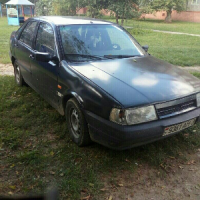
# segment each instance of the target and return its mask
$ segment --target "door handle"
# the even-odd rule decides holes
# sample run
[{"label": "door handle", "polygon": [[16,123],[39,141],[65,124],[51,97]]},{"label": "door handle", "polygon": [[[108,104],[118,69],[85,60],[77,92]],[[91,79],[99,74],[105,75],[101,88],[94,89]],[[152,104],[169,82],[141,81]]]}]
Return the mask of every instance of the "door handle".
[{"label": "door handle", "polygon": [[34,59],[34,55],[30,54],[29,57],[29,58]]}]

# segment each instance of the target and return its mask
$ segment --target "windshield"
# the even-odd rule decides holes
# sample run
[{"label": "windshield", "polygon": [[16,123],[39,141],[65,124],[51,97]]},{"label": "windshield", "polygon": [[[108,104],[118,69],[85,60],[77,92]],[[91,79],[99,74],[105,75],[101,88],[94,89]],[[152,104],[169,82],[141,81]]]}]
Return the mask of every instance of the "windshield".
[{"label": "windshield", "polygon": [[122,29],[114,25],[98,25],[90,24],[88,25],[68,25],[60,26],[60,31],[65,57],[70,60],[75,61],[81,61],[97,59],[107,59],[122,58],[138,56],[142,56],[146,53],[139,44],[128,34]]}]

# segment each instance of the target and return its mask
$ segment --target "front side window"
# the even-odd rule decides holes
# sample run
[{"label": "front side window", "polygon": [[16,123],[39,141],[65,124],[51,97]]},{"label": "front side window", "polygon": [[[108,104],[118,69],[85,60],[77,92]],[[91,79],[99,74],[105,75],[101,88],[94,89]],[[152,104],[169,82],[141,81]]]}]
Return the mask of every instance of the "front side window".
[{"label": "front side window", "polygon": [[21,41],[31,47],[32,46],[32,42],[34,37],[34,32],[36,28],[37,22],[33,21],[35,22],[29,22],[23,31],[20,37],[20,41]]},{"label": "front side window", "polygon": [[55,48],[54,33],[52,28],[49,24],[43,23],[41,23],[39,27],[37,35],[36,42],[35,50],[37,50],[39,52],[43,52],[48,53],[52,55],[56,54],[55,53]]},{"label": "front side window", "polygon": [[90,24],[88,25],[67,25],[59,27],[62,41],[62,45],[64,50],[64,54],[69,58],[75,55],[86,55],[90,56],[103,57],[111,56],[112,58],[119,56],[123,57],[124,56],[143,56],[145,53],[141,46],[124,30],[114,25],[96,25]]}]

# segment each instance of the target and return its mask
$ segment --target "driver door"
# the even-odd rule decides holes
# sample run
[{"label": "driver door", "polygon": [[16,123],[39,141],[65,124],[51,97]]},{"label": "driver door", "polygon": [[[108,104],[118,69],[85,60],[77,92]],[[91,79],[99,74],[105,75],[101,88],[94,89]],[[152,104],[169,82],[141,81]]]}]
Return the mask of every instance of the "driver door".
[{"label": "driver door", "polygon": [[53,107],[57,108],[58,104],[58,97],[56,92],[57,90],[58,80],[58,76],[59,62],[53,61],[46,62],[36,61],[34,53],[39,52],[48,53],[53,56],[57,56],[56,52],[56,48],[54,31],[51,25],[47,23],[43,22],[42,21],[39,25],[36,37],[34,51],[30,54],[31,60],[31,67],[34,80],[34,83],[38,91]]}]

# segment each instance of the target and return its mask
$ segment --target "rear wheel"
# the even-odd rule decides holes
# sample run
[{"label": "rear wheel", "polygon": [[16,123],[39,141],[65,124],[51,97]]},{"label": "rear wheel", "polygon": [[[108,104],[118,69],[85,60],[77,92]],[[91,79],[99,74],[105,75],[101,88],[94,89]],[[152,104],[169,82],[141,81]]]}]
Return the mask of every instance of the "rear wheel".
[{"label": "rear wheel", "polygon": [[14,70],[15,80],[18,86],[23,86],[25,82],[24,81],[23,77],[22,77],[19,65],[16,63],[16,60],[14,63]]},{"label": "rear wheel", "polygon": [[65,112],[67,123],[68,131],[72,140],[79,146],[85,146],[89,144],[90,144],[91,141],[89,133],[87,124],[83,114],[77,101],[75,100],[77,99],[71,98],[67,103]]}]

